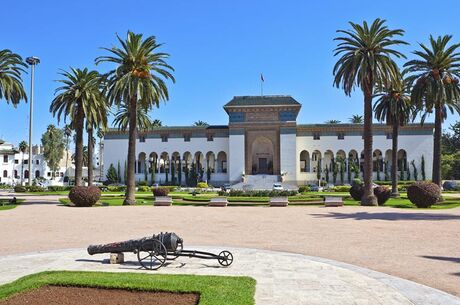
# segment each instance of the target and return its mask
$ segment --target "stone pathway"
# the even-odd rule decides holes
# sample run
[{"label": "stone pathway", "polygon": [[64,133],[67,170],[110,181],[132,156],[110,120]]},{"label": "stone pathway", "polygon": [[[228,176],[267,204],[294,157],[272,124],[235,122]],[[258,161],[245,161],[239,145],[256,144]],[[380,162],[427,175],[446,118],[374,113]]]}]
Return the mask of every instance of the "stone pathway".
[{"label": "stone pathway", "polygon": [[[460,305],[460,299],[448,294],[429,287],[381,273],[330,260],[297,254],[242,248],[227,248],[234,253],[235,260],[230,268],[218,268],[218,262],[181,257],[158,270],[151,273],[215,275],[246,275],[257,279],[256,298],[256,305],[288,304],[293,305],[315,304],[345,305],[350,304],[421,305]],[[10,282],[25,275],[47,270],[73,270],[127,272],[149,272],[139,268],[135,254],[125,254],[126,263],[122,265],[108,265],[108,255],[90,256],[82,249],[56,251],[6,256],[0,257],[0,284]],[[215,247],[194,247],[190,246],[186,248],[218,253],[225,248]]]}]

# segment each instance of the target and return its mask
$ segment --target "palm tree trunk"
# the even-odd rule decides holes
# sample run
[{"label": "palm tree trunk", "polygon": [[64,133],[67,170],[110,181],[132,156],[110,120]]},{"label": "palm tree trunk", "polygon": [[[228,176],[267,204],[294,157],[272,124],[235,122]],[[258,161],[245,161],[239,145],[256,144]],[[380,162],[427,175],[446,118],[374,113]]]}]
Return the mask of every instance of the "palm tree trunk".
[{"label": "palm tree trunk", "polygon": [[127,186],[126,197],[122,205],[131,205],[135,204],[135,164],[136,150],[137,126],[137,95],[134,95],[129,102],[129,134],[128,149],[127,172],[127,180],[126,182]]},{"label": "palm tree trunk", "polygon": [[92,186],[93,184],[93,153],[94,147],[93,135],[93,131],[94,130],[90,129],[88,131],[88,158],[87,162],[88,170],[88,186]]},{"label": "palm tree trunk", "polygon": [[433,168],[432,181],[436,184],[441,187],[442,178],[441,177],[441,144],[442,122],[442,113],[441,102],[437,102],[435,108],[435,127],[434,134],[433,157]]},{"label": "palm tree trunk", "polygon": [[364,164],[363,168],[364,184],[364,193],[361,199],[361,205],[377,205],[377,199],[374,194],[373,189],[372,181],[373,167],[372,156],[373,158],[373,143],[372,120],[372,88],[369,84],[367,92],[365,92],[364,103],[364,132],[363,136],[364,140]]},{"label": "palm tree trunk", "polygon": [[398,190],[397,183],[398,185],[398,175],[397,177],[398,167],[397,159],[398,153],[398,140],[399,126],[398,122],[394,122],[393,124],[392,139],[392,161],[391,172],[392,188],[392,192],[391,197],[392,197],[396,198],[400,196]]},{"label": "palm tree trunk", "polygon": [[78,113],[77,122],[75,130],[76,130],[76,137],[75,160],[75,186],[81,186],[82,184],[82,179],[83,157],[83,126],[84,120],[83,109],[79,106]]}]

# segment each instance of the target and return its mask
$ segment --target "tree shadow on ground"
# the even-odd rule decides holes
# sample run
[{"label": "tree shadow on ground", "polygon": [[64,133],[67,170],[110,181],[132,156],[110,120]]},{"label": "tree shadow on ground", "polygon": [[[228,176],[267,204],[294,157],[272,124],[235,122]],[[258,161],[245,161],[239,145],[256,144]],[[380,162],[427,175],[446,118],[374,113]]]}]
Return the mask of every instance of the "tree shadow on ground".
[{"label": "tree shadow on ground", "polygon": [[386,220],[390,221],[409,220],[411,221],[420,220],[438,221],[445,220],[460,220],[460,215],[440,214],[423,213],[385,212],[370,213],[368,212],[346,213],[331,212],[327,214],[310,214],[313,216],[320,218],[350,219],[359,220]]},{"label": "tree shadow on ground", "polygon": [[460,257],[452,257],[436,256],[432,256],[425,255],[421,256],[421,257],[429,259],[445,261],[451,262],[458,263],[460,264]]}]

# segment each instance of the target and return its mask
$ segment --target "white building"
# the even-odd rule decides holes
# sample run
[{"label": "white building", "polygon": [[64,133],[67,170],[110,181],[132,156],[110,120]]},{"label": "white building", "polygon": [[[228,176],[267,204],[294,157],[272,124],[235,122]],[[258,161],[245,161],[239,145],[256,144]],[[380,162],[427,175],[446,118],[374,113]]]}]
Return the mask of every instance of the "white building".
[{"label": "white building", "polygon": [[[358,169],[362,161],[363,142],[362,138],[363,128],[362,124],[297,124],[297,117],[302,105],[290,96],[237,96],[225,105],[224,109],[229,115],[229,125],[200,127],[162,127],[139,133],[136,148],[137,155],[136,172],[136,180],[151,180],[152,172],[156,182],[171,182],[174,177],[176,183],[185,183],[185,172],[193,166],[202,171],[203,180],[207,180],[209,168],[211,184],[218,185],[229,182],[233,184],[241,182],[243,177],[248,182],[256,182],[261,179],[272,181],[282,181],[299,185],[317,182],[319,177],[324,180],[327,175],[333,183],[333,169],[338,162],[344,166],[344,183],[348,183],[350,175],[352,180],[354,175],[347,172],[352,169],[354,163]],[[407,177],[409,170],[414,180],[414,165],[417,170],[419,180],[422,172],[421,162],[424,157],[426,178],[430,180],[433,145],[433,124],[411,124],[400,129],[399,144],[399,169],[404,171],[403,175]],[[389,173],[391,166],[391,127],[383,124],[374,124],[374,178],[384,180],[385,172]],[[124,171],[128,148],[128,133],[112,129],[105,134],[103,155],[105,174],[111,164]],[[336,174],[336,184],[341,183],[340,174]],[[323,169],[318,173],[318,166]]]},{"label": "white building", "polygon": [[[4,184],[13,185],[21,184],[21,180],[25,185],[28,181],[29,175],[29,154],[20,152],[18,148],[15,148],[13,144],[0,140],[0,183]],[[53,180],[51,171],[47,165],[43,155],[43,147],[39,146],[33,146],[32,149],[33,156],[32,161],[32,179],[42,178],[46,185],[64,185],[64,177],[67,176],[66,171],[70,171],[72,167],[72,163],[70,160],[70,153],[67,162],[68,168],[66,167],[65,154],[63,160],[61,160],[59,169],[55,173],[55,177]]]}]

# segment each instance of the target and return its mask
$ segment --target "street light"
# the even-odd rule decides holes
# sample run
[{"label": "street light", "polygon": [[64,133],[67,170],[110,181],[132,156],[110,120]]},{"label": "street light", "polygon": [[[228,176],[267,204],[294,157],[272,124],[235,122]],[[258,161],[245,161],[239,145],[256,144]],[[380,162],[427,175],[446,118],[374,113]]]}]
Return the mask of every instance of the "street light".
[{"label": "street light", "polygon": [[31,186],[32,184],[32,164],[33,160],[32,155],[32,136],[33,114],[33,110],[34,88],[34,81],[35,65],[39,64],[40,63],[40,59],[35,56],[31,56],[33,57],[28,57],[27,56],[26,61],[31,67],[31,77],[30,98],[30,105],[29,126],[29,159],[28,166],[29,174],[28,185]]}]

